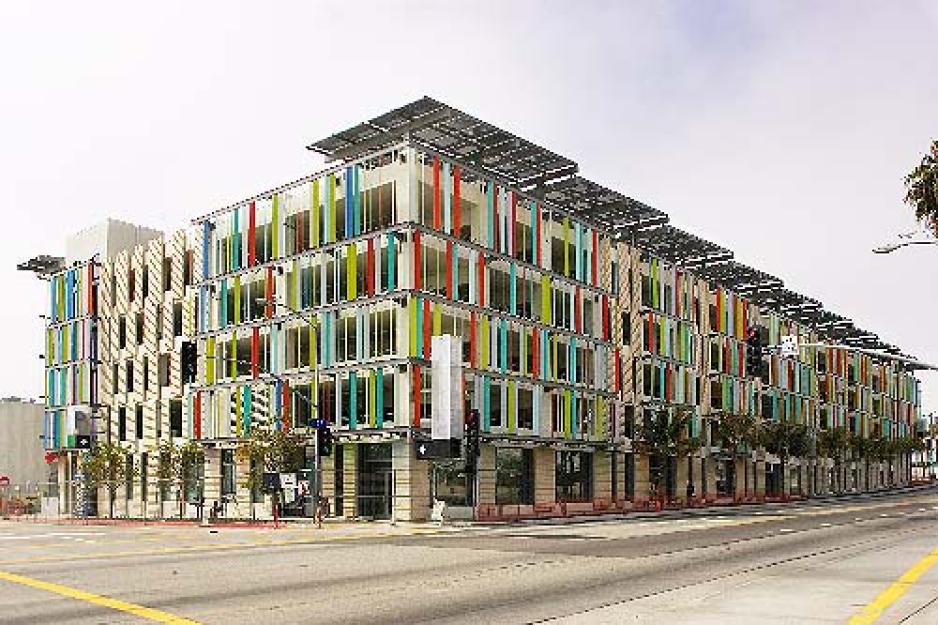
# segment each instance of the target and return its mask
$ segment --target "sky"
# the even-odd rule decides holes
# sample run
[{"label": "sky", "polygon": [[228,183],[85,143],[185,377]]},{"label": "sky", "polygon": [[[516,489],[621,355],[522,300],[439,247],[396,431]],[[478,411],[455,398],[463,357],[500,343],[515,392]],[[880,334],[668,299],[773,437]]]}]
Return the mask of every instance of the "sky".
[{"label": "sky", "polygon": [[[871,249],[917,227],[904,203],[902,179],[938,135],[938,0],[867,1],[653,2],[180,2],[87,2],[0,2],[0,220],[0,278],[7,289],[0,315],[5,355],[0,360],[0,395],[39,396],[42,392],[42,321],[47,291],[34,276],[14,270],[16,263],[41,253],[64,255],[66,236],[111,216],[172,232],[196,217],[320,168],[322,162],[304,145],[427,94],[577,161],[583,175],[668,212],[674,225],[734,250],[739,261],[781,277],[788,286],[927,362],[938,363],[938,246],[906,248],[889,255],[873,255]],[[922,374],[926,411],[938,410],[938,374]]]}]

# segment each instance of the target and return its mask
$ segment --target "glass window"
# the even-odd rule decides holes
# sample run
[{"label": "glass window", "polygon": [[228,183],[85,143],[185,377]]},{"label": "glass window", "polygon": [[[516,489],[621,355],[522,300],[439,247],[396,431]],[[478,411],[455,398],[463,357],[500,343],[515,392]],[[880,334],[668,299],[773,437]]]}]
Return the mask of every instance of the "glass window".
[{"label": "glass window", "polygon": [[496,449],[496,504],[500,505],[507,504],[533,504],[533,453],[531,449],[511,448],[501,447]]},{"label": "glass window", "polygon": [[221,452],[221,476],[222,480],[221,487],[221,495],[223,498],[228,497],[233,497],[236,492],[235,465],[234,458],[234,450],[230,449],[223,449]]},{"label": "glass window", "polygon": [[592,499],[592,464],[593,457],[592,453],[575,451],[557,451],[556,456],[556,471],[555,475],[556,487],[556,497],[558,501],[588,501]]}]

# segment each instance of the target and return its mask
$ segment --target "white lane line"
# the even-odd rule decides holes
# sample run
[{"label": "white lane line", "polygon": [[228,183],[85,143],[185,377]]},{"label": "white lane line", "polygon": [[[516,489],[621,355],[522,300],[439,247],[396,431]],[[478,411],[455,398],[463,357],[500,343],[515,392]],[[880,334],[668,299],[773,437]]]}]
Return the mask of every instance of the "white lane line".
[{"label": "white lane line", "polygon": [[828,523],[826,522],[821,524],[821,527],[831,527],[831,523]]},{"label": "white lane line", "polygon": [[782,528],[778,531],[781,533],[789,533],[794,532],[794,530],[790,528]]}]

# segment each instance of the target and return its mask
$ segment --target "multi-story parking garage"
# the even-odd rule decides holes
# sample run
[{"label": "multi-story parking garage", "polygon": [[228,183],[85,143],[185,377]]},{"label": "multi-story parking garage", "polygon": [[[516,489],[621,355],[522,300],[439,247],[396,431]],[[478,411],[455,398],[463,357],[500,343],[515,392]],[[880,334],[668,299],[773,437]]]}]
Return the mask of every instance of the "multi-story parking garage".
[{"label": "multi-story parking garage", "polygon": [[[887,355],[899,351],[808,297],[786,289],[781,279],[734,261],[732,251],[671,226],[667,214],[581,176],[575,162],[427,97],[308,146],[327,157],[326,169],[203,216],[173,236],[121,237],[52,274],[47,342],[47,446],[62,456],[61,481],[81,474],[77,435],[116,442],[128,451],[128,478],[120,488],[118,514],[155,516],[181,509],[157,476],[159,442],[197,440],[204,447],[204,467],[194,475],[198,500],[224,501],[227,516],[269,515],[270,498],[247,479],[251,463],[237,449],[264,429],[307,433],[315,418],[329,423],[337,438],[330,457],[322,458],[321,487],[335,515],[426,519],[434,497],[473,511],[477,518],[626,509],[659,498],[666,501],[735,500],[882,488],[908,480],[908,455],[893,443],[911,435],[920,411],[919,385],[914,375]],[[412,441],[429,432],[432,419],[431,341],[440,334],[461,337],[464,405],[479,411],[482,441],[477,473],[468,476],[455,464],[417,459]],[[754,429],[777,423],[804,426],[808,445],[766,444],[727,433],[729,420]],[[768,352],[753,371],[745,337],[753,328],[765,345],[777,345],[783,335],[798,335],[806,345],[795,357]],[[183,374],[184,344],[193,342],[197,356],[194,379]],[[656,444],[650,422],[660,419],[673,426]]]}]

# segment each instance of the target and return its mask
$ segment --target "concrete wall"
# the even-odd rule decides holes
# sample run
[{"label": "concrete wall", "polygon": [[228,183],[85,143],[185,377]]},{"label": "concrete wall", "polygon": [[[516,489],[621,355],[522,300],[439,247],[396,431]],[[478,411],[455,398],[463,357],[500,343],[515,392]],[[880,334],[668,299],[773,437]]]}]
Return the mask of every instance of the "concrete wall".
[{"label": "concrete wall", "polygon": [[12,484],[35,483],[49,481],[49,468],[45,462],[42,442],[44,409],[42,404],[13,398],[0,400],[0,475],[7,476]]}]

